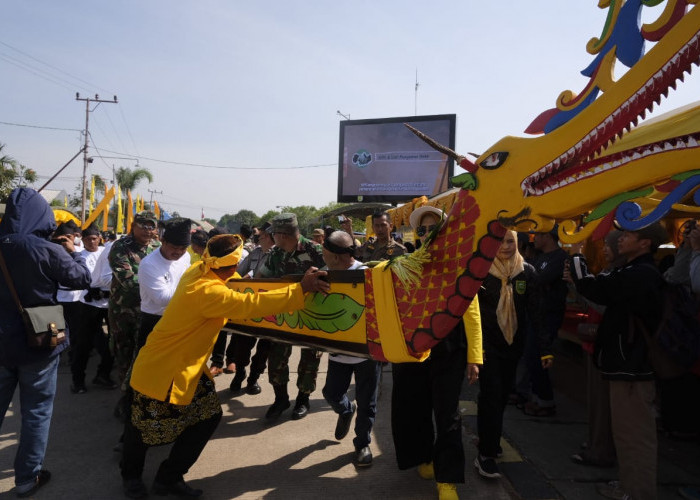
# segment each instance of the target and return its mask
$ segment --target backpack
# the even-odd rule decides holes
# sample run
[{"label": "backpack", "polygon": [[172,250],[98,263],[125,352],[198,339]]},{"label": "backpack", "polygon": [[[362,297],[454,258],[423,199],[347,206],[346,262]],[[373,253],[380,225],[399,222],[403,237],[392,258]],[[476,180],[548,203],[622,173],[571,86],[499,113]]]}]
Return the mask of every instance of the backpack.
[{"label": "backpack", "polygon": [[657,377],[663,380],[675,378],[689,372],[693,366],[700,358],[700,303],[695,295],[689,291],[685,285],[679,284],[663,283],[662,288],[662,316],[656,331],[650,333],[646,328],[642,328],[647,344],[649,359]]}]

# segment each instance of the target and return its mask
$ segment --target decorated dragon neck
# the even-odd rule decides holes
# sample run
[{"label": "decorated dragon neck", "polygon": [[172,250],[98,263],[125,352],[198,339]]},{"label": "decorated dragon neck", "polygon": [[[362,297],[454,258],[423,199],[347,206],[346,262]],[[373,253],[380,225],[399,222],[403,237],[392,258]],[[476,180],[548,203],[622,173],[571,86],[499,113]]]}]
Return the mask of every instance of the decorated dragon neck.
[{"label": "decorated dragon neck", "polygon": [[[638,122],[700,59],[700,10],[692,0],[668,0],[656,21],[640,26],[642,8],[660,5],[660,0],[611,0],[599,3],[609,11],[602,35],[589,41],[587,49],[596,59],[582,72],[591,79],[579,96],[567,90],[558,97],[556,107],[541,114],[525,132],[539,135],[533,138],[504,137],[473,162],[439,145],[429,142],[458,161],[468,171],[453,180],[461,189],[446,222],[429,247],[430,261],[423,266],[419,283],[411,286],[392,276],[397,309],[409,354],[416,357],[444,338],[459,322],[488,272],[506,229],[549,231],[559,221],[560,239],[567,243],[606,233],[615,218],[623,227],[636,228],[653,222],[691,195],[700,182],[700,106],[636,127]],[[374,315],[372,272],[367,271],[367,331],[371,356],[381,360],[381,347],[370,340],[379,336]],[[617,60],[630,69],[616,81],[612,71]],[[645,55],[645,41],[656,43]]]}]

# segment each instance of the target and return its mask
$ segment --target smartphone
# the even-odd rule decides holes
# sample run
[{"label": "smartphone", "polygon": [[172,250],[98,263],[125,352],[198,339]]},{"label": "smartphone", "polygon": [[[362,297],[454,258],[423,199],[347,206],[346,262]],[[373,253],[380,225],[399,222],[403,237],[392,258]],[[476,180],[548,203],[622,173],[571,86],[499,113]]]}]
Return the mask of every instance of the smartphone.
[{"label": "smartphone", "polygon": [[340,223],[344,223],[347,220],[345,216],[338,216],[338,220]]}]

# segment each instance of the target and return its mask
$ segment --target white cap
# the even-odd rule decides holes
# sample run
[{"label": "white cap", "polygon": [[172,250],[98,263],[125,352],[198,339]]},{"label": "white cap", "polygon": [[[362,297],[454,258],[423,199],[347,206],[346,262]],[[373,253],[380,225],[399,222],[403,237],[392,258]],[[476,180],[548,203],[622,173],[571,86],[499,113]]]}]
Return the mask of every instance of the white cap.
[{"label": "white cap", "polygon": [[412,228],[415,229],[420,225],[420,221],[425,214],[428,213],[434,214],[440,221],[444,215],[443,211],[439,209],[432,206],[425,205],[425,206],[420,207],[412,212],[409,217],[409,221]]}]

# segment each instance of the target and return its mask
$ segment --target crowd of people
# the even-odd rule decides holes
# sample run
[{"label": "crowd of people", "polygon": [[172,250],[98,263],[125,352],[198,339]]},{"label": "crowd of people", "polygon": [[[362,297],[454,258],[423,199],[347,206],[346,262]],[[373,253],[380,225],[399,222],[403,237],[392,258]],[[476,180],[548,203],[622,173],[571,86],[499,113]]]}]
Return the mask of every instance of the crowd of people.
[{"label": "crowd of people", "polygon": [[[283,213],[257,227],[242,226],[236,235],[217,227],[207,233],[185,218],[161,222],[148,210],[135,215],[130,232],[119,238],[71,223],[56,225],[50,208],[37,192],[22,187],[12,192],[0,228],[0,249],[6,271],[0,278],[0,425],[19,386],[22,426],[14,467],[17,496],[29,497],[52,478],[43,465],[56,386],[59,357],[66,357],[71,367],[71,392],[77,396],[95,388],[122,392],[113,414],[123,422],[123,433],[114,450],[121,453],[121,474],[126,497],[143,498],[150,492],[142,478],[148,447],[173,443],[168,458],[161,463],[151,487],[156,494],[199,497],[203,490],[192,488],[184,479],[215,431],[223,412],[212,380],[222,373],[233,373],[230,396],[261,394],[260,378],[266,370],[275,397],[264,418],[274,422],[290,409],[291,420],[304,419],[312,409],[310,396],[315,390],[322,351],[303,347],[296,373],[297,392],[293,405],[288,392],[291,345],[222,331],[228,319],[248,319],[303,308],[306,293],[328,293],[327,271],[363,270],[366,263],[393,258],[431,243],[446,219],[444,212],[429,206],[417,208],[409,218],[418,240],[407,247],[394,238],[389,213],[372,214],[372,236],[361,244],[352,231],[352,219],[343,216],[339,230],[315,228],[307,239],[301,232],[295,214]],[[459,397],[464,383],[479,384],[477,425],[478,453],[473,465],[479,475],[492,481],[502,477],[498,465],[506,404],[515,404],[531,417],[548,418],[557,413],[549,370],[554,361],[552,346],[564,319],[568,295],[575,294],[589,305],[596,335],[590,350],[596,368],[590,384],[589,439],[585,448],[570,458],[580,466],[619,466],[619,482],[598,486],[602,497],[644,500],[656,498],[656,408],[671,432],[697,436],[700,414],[677,411],[689,390],[699,392],[700,370],[670,381],[656,381],[643,332],[655,331],[661,320],[661,290],[665,279],[700,292],[700,229],[688,226],[673,265],[661,274],[653,257],[658,247],[671,239],[659,223],[634,231],[614,231],[605,240],[606,269],[595,276],[577,247],[566,253],[559,243],[557,229],[532,235],[508,231],[477,296],[457,326],[421,363],[392,364],[391,427],[398,469],[415,469],[422,478],[434,481],[440,500],[458,499],[456,485],[466,480]],[[373,463],[371,444],[382,364],[373,360],[330,352],[323,396],[337,416],[335,439],[346,438],[355,419],[352,464],[361,469]],[[12,283],[22,306],[62,304],[69,341],[51,349],[37,350],[26,346],[23,320],[12,293]],[[271,292],[237,293],[225,285],[229,279],[276,278],[291,274],[303,274],[301,282]],[[85,382],[88,358],[94,349],[100,357],[90,388]],[[354,377],[354,399],[348,392]]]}]

